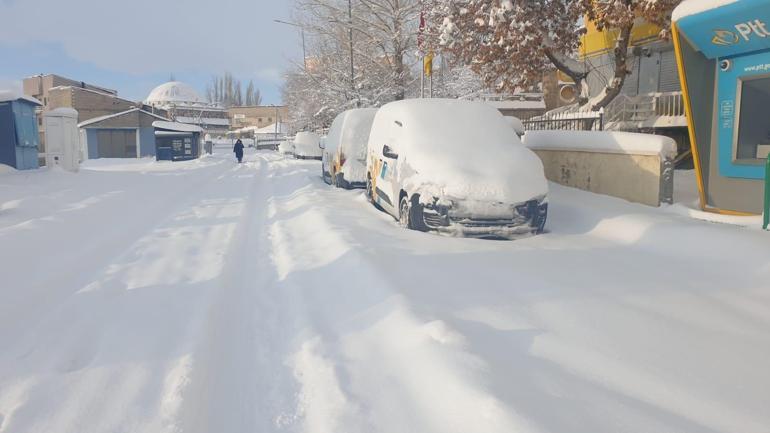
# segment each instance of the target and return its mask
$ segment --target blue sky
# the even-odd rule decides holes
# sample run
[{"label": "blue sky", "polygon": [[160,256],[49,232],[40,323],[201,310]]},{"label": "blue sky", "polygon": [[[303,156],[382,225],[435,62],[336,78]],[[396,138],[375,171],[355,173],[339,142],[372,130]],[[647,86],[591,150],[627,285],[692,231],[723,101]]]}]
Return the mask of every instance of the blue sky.
[{"label": "blue sky", "polygon": [[291,0],[0,0],[0,88],[18,86],[21,78],[41,73],[53,73],[119,90],[121,96],[134,100],[143,100],[154,87],[168,80],[170,75],[195,87],[202,95],[212,75],[230,71],[245,83],[252,79],[263,94],[263,103],[280,103],[281,72],[292,62],[301,62],[301,41],[295,28],[274,23],[273,19],[286,19],[290,18]]}]

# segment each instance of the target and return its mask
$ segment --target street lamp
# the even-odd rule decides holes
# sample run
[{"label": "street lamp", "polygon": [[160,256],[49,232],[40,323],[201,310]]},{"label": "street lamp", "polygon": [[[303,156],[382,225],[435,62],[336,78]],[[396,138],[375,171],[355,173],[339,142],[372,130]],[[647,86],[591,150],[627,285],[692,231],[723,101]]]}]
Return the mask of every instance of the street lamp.
[{"label": "street lamp", "polygon": [[299,28],[301,31],[302,43],[303,55],[303,59],[304,69],[307,70],[307,63],[305,43],[305,35],[304,28],[302,25],[295,23],[274,19],[273,21],[277,23],[291,26]]}]

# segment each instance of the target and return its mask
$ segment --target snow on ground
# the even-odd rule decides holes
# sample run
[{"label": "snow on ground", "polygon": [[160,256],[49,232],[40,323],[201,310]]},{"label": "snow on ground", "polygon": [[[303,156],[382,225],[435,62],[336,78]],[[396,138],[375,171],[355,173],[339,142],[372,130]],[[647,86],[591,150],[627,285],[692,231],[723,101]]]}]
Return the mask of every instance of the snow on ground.
[{"label": "snow on ground", "polygon": [[662,207],[667,211],[699,220],[717,223],[736,225],[755,230],[761,230],[763,221],[761,216],[735,216],[718,214],[701,210],[696,176],[694,170],[681,170],[675,172],[674,183],[674,192],[675,204]]},{"label": "snow on ground", "polygon": [[244,165],[234,164],[228,148],[210,158],[174,164],[146,160],[89,162],[79,174],[44,170],[0,174],[0,432],[521,432],[587,433],[650,432],[766,433],[770,424],[770,261],[770,234],[731,225],[699,221],[677,214],[551,184],[549,233],[515,242],[457,239],[401,230],[392,218],[370,207],[360,192],[330,189],[321,182],[319,162],[289,160],[275,153],[248,153]]}]

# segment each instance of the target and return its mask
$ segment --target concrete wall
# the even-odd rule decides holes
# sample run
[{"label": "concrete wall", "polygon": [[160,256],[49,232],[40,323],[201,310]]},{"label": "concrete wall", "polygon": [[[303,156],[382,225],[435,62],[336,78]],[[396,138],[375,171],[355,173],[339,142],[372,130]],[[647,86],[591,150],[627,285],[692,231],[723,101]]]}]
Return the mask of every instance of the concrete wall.
[{"label": "concrete wall", "polygon": [[562,185],[620,198],[633,202],[657,207],[663,202],[672,202],[673,188],[673,162],[663,160],[659,155],[632,155],[613,153],[555,150],[534,150],[543,162],[546,176],[549,180]]},{"label": "concrete wall", "polygon": [[49,96],[49,103],[45,110],[51,110],[56,108],[65,107],[73,108],[79,112],[78,123],[83,122],[98,117],[117,113],[128,110],[138,104],[135,102],[126,100],[109,95],[75,87],[67,87],[51,89]]}]

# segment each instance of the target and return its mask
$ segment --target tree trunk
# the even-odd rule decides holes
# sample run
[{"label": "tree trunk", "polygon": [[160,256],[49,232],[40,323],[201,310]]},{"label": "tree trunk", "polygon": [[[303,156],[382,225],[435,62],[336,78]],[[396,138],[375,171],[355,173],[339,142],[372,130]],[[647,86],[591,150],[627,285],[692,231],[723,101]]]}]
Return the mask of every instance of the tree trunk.
[{"label": "tree trunk", "polygon": [[591,107],[591,111],[598,111],[605,107],[620,94],[626,78],[629,73],[627,65],[628,50],[633,23],[621,29],[614,50],[614,76],[605,89],[604,96]]}]

